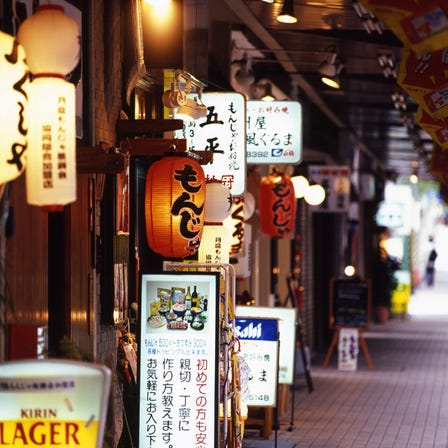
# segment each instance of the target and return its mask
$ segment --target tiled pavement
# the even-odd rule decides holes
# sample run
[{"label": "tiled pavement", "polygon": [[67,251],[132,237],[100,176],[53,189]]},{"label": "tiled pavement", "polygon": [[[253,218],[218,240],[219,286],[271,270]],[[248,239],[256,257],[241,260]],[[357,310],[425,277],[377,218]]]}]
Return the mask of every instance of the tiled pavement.
[{"label": "tiled pavement", "polygon": [[[417,315],[411,314],[406,320],[394,319],[383,325],[375,324],[364,335],[375,369],[369,370],[362,349],[359,354],[357,371],[350,372],[337,370],[337,349],[334,354],[327,369],[322,368],[322,358],[312,359],[312,374],[314,391],[308,394],[303,377],[297,377],[293,426],[290,412],[279,417],[279,429],[273,432],[269,441],[261,441],[258,434],[248,431],[245,437],[245,447],[306,448],[448,448],[448,272],[445,278],[440,278],[437,286],[432,290],[422,288],[412,296],[410,311],[421,313]],[[430,315],[434,312],[441,312],[444,307],[446,314]],[[434,304],[436,311],[431,311]]]}]

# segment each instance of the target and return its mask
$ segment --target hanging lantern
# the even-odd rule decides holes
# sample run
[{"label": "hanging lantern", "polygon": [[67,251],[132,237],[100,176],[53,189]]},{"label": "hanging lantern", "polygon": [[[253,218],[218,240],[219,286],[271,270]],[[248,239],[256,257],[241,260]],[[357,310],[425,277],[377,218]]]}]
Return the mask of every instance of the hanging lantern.
[{"label": "hanging lantern", "polygon": [[290,178],[287,175],[274,173],[263,178],[259,187],[259,210],[261,222],[261,229],[263,233],[275,238],[282,238],[288,236],[293,232],[295,219],[296,205],[294,186]]},{"label": "hanging lantern", "polygon": [[223,225],[228,228],[231,236],[230,251],[230,256],[238,256],[243,254],[244,248],[245,223],[244,202],[244,197],[234,197],[230,215],[224,222]]},{"label": "hanging lantern", "polygon": [[223,226],[223,221],[229,216],[232,205],[232,198],[230,190],[219,181],[209,181],[206,185],[206,201],[204,209],[204,220],[205,222],[198,254],[198,263],[229,263],[230,238],[229,229]]},{"label": "hanging lantern", "polygon": [[61,210],[63,206],[76,200],[76,137],[75,86],[65,81],[65,76],[74,69],[78,62],[80,51],[79,40],[80,42],[79,28],[76,21],[64,14],[64,10],[60,5],[46,4],[38,7],[35,14],[23,22],[18,31],[17,39],[25,48],[28,64],[33,77],[29,90],[29,111],[28,164],[26,173],[27,193],[27,203],[34,205],[41,206],[48,210]]},{"label": "hanging lantern", "polygon": [[205,187],[205,177],[202,167],[194,160],[184,156],[167,156],[149,166],[146,178],[145,213],[147,242],[152,250],[167,258],[183,258],[193,255],[197,252],[201,239],[204,222],[204,206],[206,194]]},{"label": "hanging lantern", "polygon": [[25,63],[25,53],[23,47],[10,35],[0,32],[0,50],[1,54],[0,63],[0,95],[1,99],[0,112],[0,122],[2,126],[0,137],[1,146],[0,151],[0,185],[16,179],[25,169],[26,158],[28,122],[27,117],[27,106],[28,100],[27,93],[29,85],[28,69]]}]

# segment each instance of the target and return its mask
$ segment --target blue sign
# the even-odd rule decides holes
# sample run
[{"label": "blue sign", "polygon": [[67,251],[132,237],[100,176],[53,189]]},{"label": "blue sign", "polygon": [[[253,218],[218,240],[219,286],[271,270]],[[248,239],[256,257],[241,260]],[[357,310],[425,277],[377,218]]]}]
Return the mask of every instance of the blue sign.
[{"label": "blue sign", "polygon": [[278,341],[278,323],[277,319],[246,318],[235,318],[235,326],[237,337],[242,340]]}]

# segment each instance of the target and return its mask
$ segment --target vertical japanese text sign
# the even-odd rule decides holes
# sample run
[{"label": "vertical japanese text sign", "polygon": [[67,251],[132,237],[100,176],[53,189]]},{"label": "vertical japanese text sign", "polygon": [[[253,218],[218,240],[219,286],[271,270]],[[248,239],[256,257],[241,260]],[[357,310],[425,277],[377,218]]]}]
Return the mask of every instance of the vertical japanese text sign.
[{"label": "vertical japanese text sign", "polygon": [[302,109],[300,103],[292,101],[275,101],[271,102],[261,101],[247,101],[247,108],[246,130],[247,138],[247,163],[252,164],[293,164],[297,163],[301,160],[302,152]]},{"label": "vertical japanese text sign", "polygon": [[246,102],[245,97],[239,93],[203,93],[202,100],[207,107],[207,113],[206,117],[184,123],[184,128],[180,131],[175,131],[175,137],[187,139],[189,149],[197,151],[211,151],[213,155],[213,161],[203,167],[207,180],[217,179],[230,189],[232,196],[240,196],[244,193],[246,184]]},{"label": "vertical japanese text sign", "polygon": [[45,360],[10,361],[0,365],[0,446],[16,447],[67,447],[100,448],[103,444],[103,439],[110,385],[110,371],[107,367],[84,362]]},{"label": "vertical japanese text sign", "polygon": [[[217,341],[219,332],[218,317],[218,300],[219,273],[202,273],[185,272],[142,275],[142,284],[140,309],[139,380],[140,394],[139,417],[139,441],[138,446],[148,448],[170,447],[174,448],[189,447],[214,448],[218,446],[218,379],[219,345]],[[185,299],[187,289],[196,287],[198,298],[190,306]]]},{"label": "vertical japanese text sign", "polygon": [[277,403],[277,399],[279,340],[278,331],[278,320],[266,318],[235,318],[235,325],[237,336],[239,340],[241,349],[240,354],[245,360],[249,366],[250,371],[249,378],[249,396],[246,402],[248,406],[276,407]]}]

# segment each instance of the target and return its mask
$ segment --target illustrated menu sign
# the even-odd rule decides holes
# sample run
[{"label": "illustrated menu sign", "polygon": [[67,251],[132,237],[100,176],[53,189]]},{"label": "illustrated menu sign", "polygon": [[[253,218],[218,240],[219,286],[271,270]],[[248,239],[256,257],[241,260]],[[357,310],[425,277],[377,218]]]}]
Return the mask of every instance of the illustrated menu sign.
[{"label": "illustrated menu sign", "polygon": [[274,101],[270,102],[262,101],[247,101],[247,118],[246,122],[247,144],[247,163],[252,164],[293,164],[297,163],[301,160],[302,152],[302,108],[300,102],[290,101]]},{"label": "illustrated menu sign", "polygon": [[142,275],[141,283],[139,373],[140,400],[139,413],[139,447],[149,448],[190,447],[213,448],[218,446],[218,375],[219,371],[218,342],[219,327],[218,322],[218,297],[219,273],[202,273],[184,272]]},{"label": "illustrated menu sign", "polygon": [[240,356],[242,356],[248,365],[250,370],[248,383],[249,393],[247,400],[244,402],[249,406],[272,407],[276,407],[278,371],[278,323],[277,319],[260,318],[235,318],[235,325],[236,332],[240,345]]},{"label": "illustrated menu sign", "polygon": [[296,314],[297,312],[295,308],[275,307],[241,306],[236,306],[236,315],[239,317],[268,317],[278,319],[278,324],[280,344],[279,355],[279,371],[278,380],[280,384],[293,384],[295,372],[294,368],[296,344]]},{"label": "illustrated menu sign", "polygon": [[[227,93],[204,93],[201,100],[207,107],[207,117],[185,122],[182,130],[175,131],[174,137],[187,139],[188,148],[193,151],[212,151],[214,160],[203,167],[207,180],[217,179],[230,189],[232,196],[240,196],[245,192],[246,180],[246,133],[245,129],[246,109],[246,100],[243,94],[233,92]],[[195,98],[196,94],[189,94],[189,98]]]},{"label": "illustrated menu sign", "polygon": [[110,386],[110,371],[106,367],[82,362],[45,360],[31,360],[29,361],[14,361],[0,364],[0,446],[11,447],[71,447],[98,448],[102,446]]},{"label": "illustrated menu sign", "polygon": [[320,184],[325,190],[326,196],[324,201],[319,206],[311,206],[310,210],[314,212],[348,212],[350,204],[350,190],[351,186],[350,179],[350,170],[348,166],[337,166],[315,165],[309,165],[309,174],[310,184]]}]

